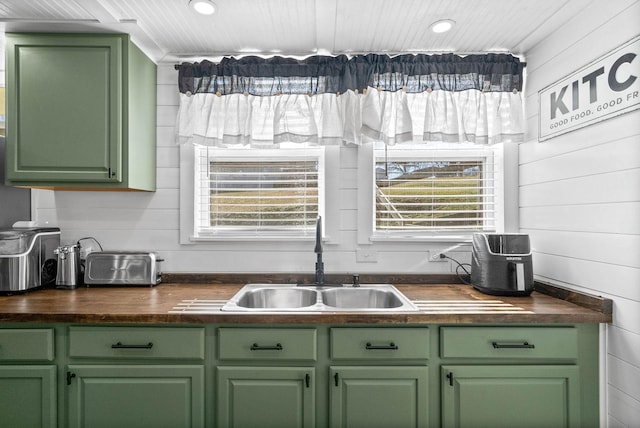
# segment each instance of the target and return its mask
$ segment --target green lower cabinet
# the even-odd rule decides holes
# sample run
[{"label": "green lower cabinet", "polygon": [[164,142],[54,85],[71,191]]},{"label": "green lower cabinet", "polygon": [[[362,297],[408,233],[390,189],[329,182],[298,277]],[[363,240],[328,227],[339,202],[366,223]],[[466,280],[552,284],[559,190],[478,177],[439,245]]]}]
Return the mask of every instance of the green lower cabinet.
[{"label": "green lower cabinet", "polygon": [[539,326],[486,326],[372,327],[315,325],[282,327],[274,325],[245,327],[223,325],[181,327],[112,325],[66,325],[0,328],[0,428],[60,427],[69,428],[327,428],[579,428],[599,426],[598,325]]},{"label": "green lower cabinet", "polygon": [[144,428],[195,428],[204,426],[204,367],[196,365],[191,366],[179,365],[70,365],[67,372],[68,398],[68,427],[97,428],[129,427]]},{"label": "green lower cabinet", "polygon": [[428,427],[428,370],[426,366],[403,366],[399,367],[381,366],[331,366],[330,371],[330,427],[359,428],[389,428]]},{"label": "green lower cabinet", "polygon": [[0,366],[0,427],[40,428],[55,427],[57,415],[56,410],[57,403],[56,396],[56,365],[11,365],[9,366]]},{"label": "green lower cabinet", "polygon": [[282,428],[315,427],[315,369],[310,367],[253,367],[217,367],[217,393],[216,402],[218,427],[239,428]]},{"label": "green lower cabinet", "polygon": [[464,366],[449,365],[441,367],[442,383],[442,428],[469,428],[476,427],[507,428],[580,427],[580,388],[579,371],[577,366],[540,365],[532,366],[488,366],[484,365]]}]

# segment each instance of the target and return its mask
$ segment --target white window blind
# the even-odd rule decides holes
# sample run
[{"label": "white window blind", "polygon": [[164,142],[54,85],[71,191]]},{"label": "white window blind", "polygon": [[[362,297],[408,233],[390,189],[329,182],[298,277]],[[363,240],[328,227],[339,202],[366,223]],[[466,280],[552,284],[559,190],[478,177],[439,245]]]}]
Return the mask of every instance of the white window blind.
[{"label": "white window blind", "polygon": [[375,150],[375,233],[386,234],[413,232],[457,232],[496,231],[496,212],[501,181],[501,169],[495,161],[495,149],[434,148],[418,150],[404,150],[393,147],[386,150]]},{"label": "white window blind", "polygon": [[322,213],[324,194],[324,164],[323,149],[293,149],[267,150],[219,149],[199,146],[196,150],[196,198],[195,211],[196,237],[219,234],[233,234],[266,235],[294,233],[303,235],[312,232],[318,215]]}]

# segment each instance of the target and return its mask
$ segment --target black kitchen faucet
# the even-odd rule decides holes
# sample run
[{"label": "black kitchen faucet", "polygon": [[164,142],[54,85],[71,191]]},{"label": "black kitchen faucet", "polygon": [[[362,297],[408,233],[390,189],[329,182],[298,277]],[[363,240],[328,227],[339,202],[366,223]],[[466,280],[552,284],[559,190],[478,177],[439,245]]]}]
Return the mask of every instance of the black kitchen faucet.
[{"label": "black kitchen faucet", "polygon": [[314,252],[316,253],[317,257],[315,268],[315,275],[314,280],[315,284],[320,285],[324,285],[324,264],[322,258],[323,253],[322,238],[322,217],[318,216],[316,224],[316,240]]},{"label": "black kitchen faucet", "polygon": [[341,287],[343,284],[334,284],[326,283],[325,281],[323,257],[322,232],[322,217],[318,216],[316,223],[316,239],[314,252],[315,252],[317,256],[317,260],[315,266],[315,270],[314,279],[313,283],[308,284],[300,283],[296,285],[301,286],[332,287]]}]

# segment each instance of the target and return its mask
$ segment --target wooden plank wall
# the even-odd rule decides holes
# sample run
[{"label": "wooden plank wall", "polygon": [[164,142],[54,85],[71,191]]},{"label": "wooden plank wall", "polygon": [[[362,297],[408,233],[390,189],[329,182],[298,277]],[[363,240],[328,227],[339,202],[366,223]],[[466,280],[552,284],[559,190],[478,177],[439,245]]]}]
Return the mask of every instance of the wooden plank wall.
[{"label": "wooden plank wall", "polygon": [[625,0],[593,1],[570,21],[527,53],[526,113],[528,129],[527,142],[520,145],[519,186],[521,231],[530,234],[534,251],[534,271],[540,279],[614,299],[613,323],[606,328],[606,345],[600,356],[606,360],[606,385],[602,385],[607,411],[603,423],[610,427],[636,427],[640,418],[640,109],[554,138],[541,143],[537,142],[538,122],[538,91],[616,48],[639,34],[640,2]]}]

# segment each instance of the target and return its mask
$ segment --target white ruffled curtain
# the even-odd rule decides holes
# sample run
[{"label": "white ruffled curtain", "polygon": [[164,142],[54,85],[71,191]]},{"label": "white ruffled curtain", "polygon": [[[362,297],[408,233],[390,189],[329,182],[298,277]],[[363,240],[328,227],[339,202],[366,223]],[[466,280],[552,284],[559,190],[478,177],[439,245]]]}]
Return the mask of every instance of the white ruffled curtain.
[{"label": "white ruffled curtain", "polygon": [[[423,82],[422,90],[415,91],[415,78],[410,92],[405,85],[394,87],[390,90],[369,86],[361,90],[348,88],[343,92],[324,92],[316,90],[305,93],[283,93],[279,90],[270,91],[265,95],[255,95],[256,91],[233,89],[223,94],[219,87],[212,88],[212,82],[221,80],[216,75],[195,91],[181,90],[176,130],[179,142],[229,147],[238,144],[260,147],[277,147],[280,142],[310,142],[324,145],[344,143],[359,144],[369,141],[383,141],[390,145],[407,141],[471,142],[481,144],[522,141],[524,125],[521,92],[515,89],[487,91],[488,81],[480,82],[481,89],[448,90],[430,81]],[[308,81],[301,77],[300,84]],[[258,89],[264,91],[264,85]]]}]

